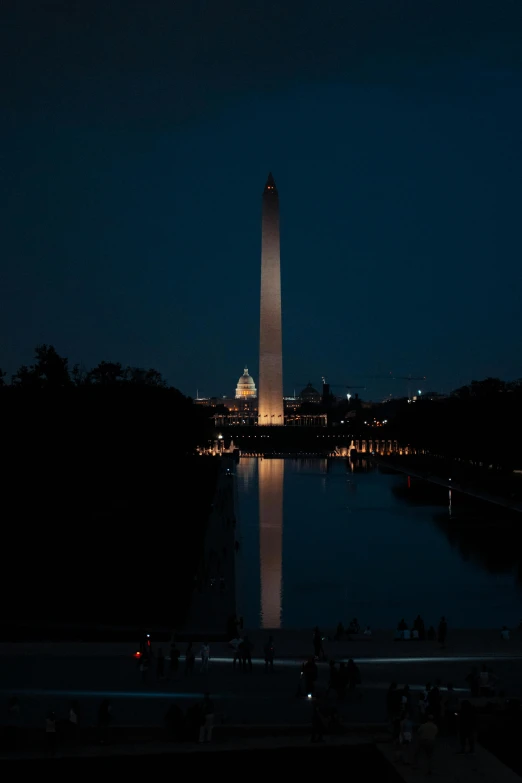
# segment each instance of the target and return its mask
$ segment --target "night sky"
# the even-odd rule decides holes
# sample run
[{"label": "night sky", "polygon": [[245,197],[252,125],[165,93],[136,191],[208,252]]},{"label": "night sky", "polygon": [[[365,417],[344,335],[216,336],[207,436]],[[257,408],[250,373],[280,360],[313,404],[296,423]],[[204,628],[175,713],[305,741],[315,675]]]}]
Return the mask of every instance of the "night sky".
[{"label": "night sky", "polygon": [[31,360],[36,343],[52,343],[60,353],[89,367],[103,359],[156,368],[187,395],[230,395],[246,362],[257,382],[258,370],[261,193],[270,169],[280,193],[285,393],[326,374],[332,383],[367,384],[366,398],[406,392],[404,384],[364,378],[389,373],[429,376],[422,389],[443,391],[489,375],[510,379],[522,376],[521,358],[522,4],[519,0],[342,0],[261,2],[257,0],[69,0],[42,2],[3,0],[0,15],[0,221],[0,365],[10,373]]}]

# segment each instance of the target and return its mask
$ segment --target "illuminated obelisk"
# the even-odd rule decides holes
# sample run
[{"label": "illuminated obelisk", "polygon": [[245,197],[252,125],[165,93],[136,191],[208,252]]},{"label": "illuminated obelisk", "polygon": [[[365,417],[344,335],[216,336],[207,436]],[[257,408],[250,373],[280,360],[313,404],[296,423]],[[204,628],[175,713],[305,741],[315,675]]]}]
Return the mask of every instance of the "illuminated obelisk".
[{"label": "illuminated obelisk", "polygon": [[260,317],[260,353],[258,399],[258,425],[284,425],[282,363],[282,330],[281,305],[279,206],[278,192],[272,174],[269,173],[262,197],[262,239]]}]

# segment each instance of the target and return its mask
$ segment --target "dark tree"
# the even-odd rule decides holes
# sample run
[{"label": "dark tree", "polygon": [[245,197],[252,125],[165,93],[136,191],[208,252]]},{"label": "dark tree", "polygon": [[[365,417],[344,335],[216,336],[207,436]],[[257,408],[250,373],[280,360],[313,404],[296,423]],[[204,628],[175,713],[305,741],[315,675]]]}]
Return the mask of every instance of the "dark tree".
[{"label": "dark tree", "polygon": [[88,374],[84,367],[77,363],[73,367],[71,373],[71,377],[73,385],[77,387],[81,386],[87,383],[87,378]]},{"label": "dark tree", "polygon": [[31,388],[40,388],[39,380],[33,370],[26,365],[22,365],[12,377],[12,384],[14,387],[26,389]]},{"label": "dark tree", "polygon": [[111,385],[115,384],[125,379],[125,373],[121,364],[112,362],[101,361],[98,365],[91,370],[87,375],[87,382],[92,384]]},{"label": "dark tree", "polygon": [[[206,444],[213,435],[212,411],[200,407],[176,389],[168,386],[158,370],[123,366],[115,362],[102,362],[88,372],[76,364],[69,373],[67,359],[60,357],[52,346],[42,345],[37,348],[33,365],[20,367],[9,387],[0,375],[3,420],[3,447],[9,459],[3,475],[3,513],[14,521],[4,533],[4,550],[18,554],[4,564],[6,583],[15,583],[23,557],[24,590],[18,591],[6,608],[3,629],[23,621],[44,625],[55,622],[134,625],[146,621],[162,625],[181,624],[187,611],[219,468],[218,460],[196,456],[196,446]],[[150,589],[152,575],[158,592],[152,600]],[[52,584],[53,601],[41,585]],[[69,590],[69,575],[75,587]]]},{"label": "dark tree", "polygon": [[129,366],[125,368],[124,377],[128,382],[140,385],[167,388],[167,384],[160,373],[156,370],[151,368],[147,370],[143,368]]},{"label": "dark tree", "polygon": [[45,389],[63,389],[70,386],[71,382],[68,370],[68,360],[58,354],[52,345],[41,344],[35,348],[35,363],[29,367],[23,365],[13,377],[13,385],[23,388],[32,389],[38,388]]},{"label": "dark tree", "polygon": [[507,383],[496,378],[487,378],[482,381],[473,381],[468,385],[458,388],[447,398],[431,400],[427,399],[410,404],[403,400],[393,420],[393,427],[401,442],[441,457],[508,473],[520,462],[518,447],[522,433],[522,384],[518,381]]}]

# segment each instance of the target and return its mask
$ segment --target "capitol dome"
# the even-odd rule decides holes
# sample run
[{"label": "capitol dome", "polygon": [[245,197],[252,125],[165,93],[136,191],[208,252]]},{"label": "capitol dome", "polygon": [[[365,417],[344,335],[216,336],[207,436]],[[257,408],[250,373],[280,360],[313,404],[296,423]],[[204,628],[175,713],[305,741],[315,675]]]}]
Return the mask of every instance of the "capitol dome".
[{"label": "capitol dome", "polygon": [[238,399],[251,399],[257,397],[257,392],[254,380],[249,374],[246,367],[243,374],[239,379],[237,384],[235,397]]}]

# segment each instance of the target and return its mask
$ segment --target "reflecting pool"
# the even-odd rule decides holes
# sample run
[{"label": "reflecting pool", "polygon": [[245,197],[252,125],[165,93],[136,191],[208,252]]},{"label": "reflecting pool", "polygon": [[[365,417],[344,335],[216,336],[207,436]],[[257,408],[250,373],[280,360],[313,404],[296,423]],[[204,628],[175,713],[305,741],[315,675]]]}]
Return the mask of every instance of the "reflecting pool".
[{"label": "reflecting pool", "polygon": [[522,523],[522,516],[448,491],[428,483],[410,480],[403,474],[385,473],[363,459],[356,463],[341,459],[282,459],[242,458],[237,467],[238,504],[240,551],[237,563],[238,609],[248,627],[285,628],[334,627],[341,619],[346,625],[353,616],[375,628],[393,628],[403,616],[410,624],[419,611],[427,624],[437,624],[442,613],[451,626],[472,628],[514,626],[522,619],[522,567],[516,535]]}]

